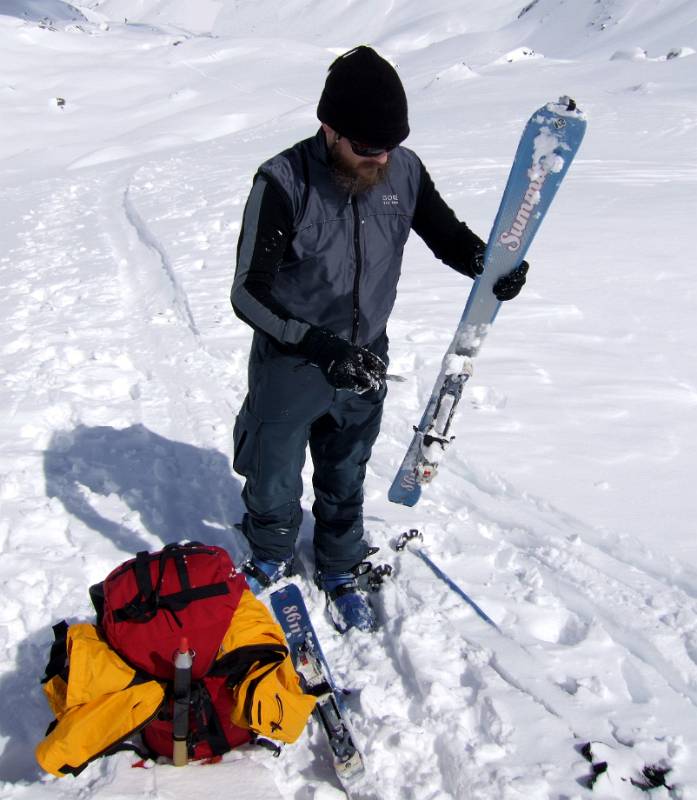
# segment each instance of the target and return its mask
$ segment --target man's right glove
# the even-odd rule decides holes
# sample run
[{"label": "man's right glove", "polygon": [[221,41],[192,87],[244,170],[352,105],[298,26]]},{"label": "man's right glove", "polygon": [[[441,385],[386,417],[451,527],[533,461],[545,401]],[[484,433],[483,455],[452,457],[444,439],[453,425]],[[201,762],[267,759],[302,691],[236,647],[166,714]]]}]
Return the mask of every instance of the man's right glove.
[{"label": "man's right glove", "polygon": [[522,261],[520,265],[507,274],[499,278],[493,286],[493,293],[499,301],[506,301],[512,299],[518,295],[523,286],[526,282],[526,276],[529,269],[529,265],[527,261]]},{"label": "man's right glove", "polygon": [[385,384],[387,367],[384,362],[376,355],[364,348],[355,345],[324,328],[311,327],[299,344],[297,351],[321,369],[330,385],[339,389],[348,389],[359,394],[375,389],[379,389]]}]

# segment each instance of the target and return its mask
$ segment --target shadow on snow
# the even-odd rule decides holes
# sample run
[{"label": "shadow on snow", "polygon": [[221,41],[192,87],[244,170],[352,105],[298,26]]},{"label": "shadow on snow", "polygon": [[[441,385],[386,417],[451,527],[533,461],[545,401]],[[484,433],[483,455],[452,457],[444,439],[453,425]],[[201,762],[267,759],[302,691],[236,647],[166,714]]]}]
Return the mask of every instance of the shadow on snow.
[{"label": "shadow on snow", "polygon": [[[139,516],[141,525],[165,543],[187,539],[234,548],[232,527],[242,516],[239,481],[232,477],[229,459],[219,452],[169,440],[139,425],[123,429],[79,426],[74,431],[55,433],[44,459],[47,496],[60,499],[69,513],[128,553],[151,548],[151,543],[126,524],[106,518],[89,502],[92,495],[116,495]],[[233,559],[240,555],[233,551]]]}]

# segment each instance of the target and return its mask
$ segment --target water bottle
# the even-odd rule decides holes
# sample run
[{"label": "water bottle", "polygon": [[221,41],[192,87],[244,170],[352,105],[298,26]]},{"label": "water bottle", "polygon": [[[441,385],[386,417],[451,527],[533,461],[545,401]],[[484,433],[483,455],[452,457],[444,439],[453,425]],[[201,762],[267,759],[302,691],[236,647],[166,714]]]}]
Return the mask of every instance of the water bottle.
[{"label": "water bottle", "polygon": [[173,722],[173,762],[175,766],[185,766],[188,762],[187,740],[189,723],[189,712],[191,685],[192,657],[186,637],[182,637],[179,647],[174,656]]}]

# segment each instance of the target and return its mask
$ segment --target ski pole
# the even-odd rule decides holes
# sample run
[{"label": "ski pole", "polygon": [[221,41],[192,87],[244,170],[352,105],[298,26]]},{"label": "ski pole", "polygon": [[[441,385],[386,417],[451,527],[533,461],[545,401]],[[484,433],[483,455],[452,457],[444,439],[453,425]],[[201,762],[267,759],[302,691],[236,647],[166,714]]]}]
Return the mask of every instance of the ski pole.
[{"label": "ski pole", "polygon": [[501,632],[498,626],[468,594],[463,590],[445,573],[430,558],[423,550],[412,543],[416,540],[423,541],[423,536],[417,529],[411,529],[399,537],[395,545],[397,551],[409,550],[423,561],[434,573],[439,578],[471,607],[479,617],[499,632]]},{"label": "ski pole", "polygon": [[189,710],[191,686],[192,657],[186,637],[182,637],[174,658],[173,720],[173,762],[175,766],[185,766],[188,762],[187,740],[189,723]]}]

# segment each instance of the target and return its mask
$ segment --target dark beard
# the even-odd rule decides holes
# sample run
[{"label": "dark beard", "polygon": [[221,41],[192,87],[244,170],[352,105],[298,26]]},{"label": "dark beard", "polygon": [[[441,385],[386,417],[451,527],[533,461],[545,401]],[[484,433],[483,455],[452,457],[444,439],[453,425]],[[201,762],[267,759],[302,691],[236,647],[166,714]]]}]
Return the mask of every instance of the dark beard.
[{"label": "dark beard", "polygon": [[389,157],[385,164],[366,165],[363,169],[357,170],[343,160],[337,150],[336,142],[329,148],[330,162],[330,171],[333,182],[341,189],[352,195],[364,193],[384,182],[389,171],[390,161]]}]

